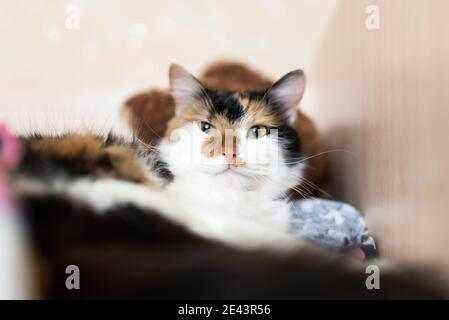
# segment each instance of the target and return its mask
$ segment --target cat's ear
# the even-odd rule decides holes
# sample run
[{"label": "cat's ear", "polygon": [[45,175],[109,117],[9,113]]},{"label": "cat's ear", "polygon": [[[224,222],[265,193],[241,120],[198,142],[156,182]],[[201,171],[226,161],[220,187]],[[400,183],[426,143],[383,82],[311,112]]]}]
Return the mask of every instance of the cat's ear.
[{"label": "cat's ear", "polygon": [[202,84],[191,74],[185,69],[181,66],[176,64],[171,64],[169,71],[169,77],[171,92],[175,100],[176,106],[176,114],[178,115],[184,112],[187,108],[193,104],[196,99],[204,92],[204,88]]},{"label": "cat's ear", "polygon": [[305,76],[303,71],[298,69],[290,72],[284,76],[269,88],[266,94],[268,101],[281,108],[282,116],[291,123],[295,120],[297,112],[296,111],[304,93],[305,87]]}]

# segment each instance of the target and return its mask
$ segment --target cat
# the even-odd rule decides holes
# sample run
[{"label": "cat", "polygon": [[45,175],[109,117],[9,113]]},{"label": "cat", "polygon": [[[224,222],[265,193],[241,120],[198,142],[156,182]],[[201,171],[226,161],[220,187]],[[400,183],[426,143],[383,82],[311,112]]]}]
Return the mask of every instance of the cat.
[{"label": "cat", "polygon": [[[172,95],[168,90],[160,89],[150,89],[131,96],[123,105],[122,113],[126,118],[132,131],[140,140],[150,145],[156,144],[164,134],[168,123],[175,115],[175,103]],[[296,111],[295,121],[291,125],[297,132],[301,138],[301,152],[307,159],[307,165],[303,172],[304,177],[300,184],[290,196],[296,198],[301,198],[305,196],[329,197],[326,190],[328,175],[328,157],[324,155],[329,150],[315,122],[299,107]],[[198,78],[203,85],[211,90],[220,91],[263,91],[272,86],[274,81],[259,71],[243,63],[237,61],[221,60],[207,65]]]},{"label": "cat", "polygon": [[[159,209],[171,218],[188,226],[192,231],[233,244],[248,247],[263,245],[285,248],[286,242],[298,243],[296,238],[288,236],[290,221],[290,206],[287,193],[300,182],[304,165],[301,160],[300,141],[297,133],[290,125],[294,120],[295,110],[303,95],[305,84],[304,74],[300,69],[289,73],[267,90],[250,92],[218,92],[206,88],[192,75],[179,65],[172,65],[169,73],[172,92],[176,102],[176,116],[170,121],[165,137],[154,152],[143,145],[130,144],[131,149],[113,144],[111,139],[103,144],[100,137],[70,135],[60,138],[35,138],[28,141],[31,150],[46,152],[58,158],[74,157],[69,161],[77,160],[80,171],[95,168],[94,174],[104,179],[68,179],[64,177],[52,182],[52,190],[64,190],[81,201],[92,200],[92,205],[98,207],[100,211],[119,203],[145,200],[143,205],[153,209]],[[131,180],[131,184],[120,180],[125,175]],[[39,157],[34,156],[30,161],[35,161]],[[166,174],[158,175],[162,170]],[[152,186],[154,192],[149,195]]]},{"label": "cat", "polygon": [[[49,296],[86,298],[93,297],[201,298],[270,297],[274,298],[329,297],[339,298],[402,297],[441,297],[444,291],[419,272],[402,273],[386,267],[388,281],[384,290],[377,293],[366,290],[364,267],[335,253],[312,246],[291,233],[289,224],[290,208],[288,193],[301,179],[304,166],[300,138],[291,125],[295,119],[295,109],[304,94],[305,77],[301,69],[288,73],[269,88],[261,91],[221,92],[210,89],[179,65],[172,65],[169,72],[170,84],[176,107],[176,115],[170,122],[165,136],[156,147],[149,146],[134,138],[129,140],[111,135],[104,137],[88,134],[69,134],[53,137],[35,135],[22,138],[24,156],[14,178],[15,186],[37,252],[42,255],[52,271],[47,274],[54,284]],[[76,263],[83,272],[84,290],[70,293],[62,286],[65,266]]]}]

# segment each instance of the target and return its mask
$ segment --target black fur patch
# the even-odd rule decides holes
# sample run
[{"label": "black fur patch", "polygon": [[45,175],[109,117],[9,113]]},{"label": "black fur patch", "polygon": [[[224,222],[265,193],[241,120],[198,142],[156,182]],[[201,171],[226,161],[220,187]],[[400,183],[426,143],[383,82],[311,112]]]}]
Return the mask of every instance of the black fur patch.
[{"label": "black fur patch", "polygon": [[296,161],[299,160],[302,154],[301,151],[301,144],[299,136],[295,129],[290,126],[286,125],[282,125],[277,128],[278,130],[278,137],[281,144],[284,152],[284,156],[287,161],[287,166],[291,167],[295,165]]},{"label": "black fur patch", "polygon": [[164,179],[167,183],[171,183],[173,182],[175,177],[174,177],[173,173],[169,170],[168,165],[166,162],[157,157],[153,163],[152,162],[153,169],[159,176],[160,178]]},{"label": "black fur patch", "polygon": [[230,122],[234,122],[238,120],[244,116],[244,112],[243,107],[239,102],[234,96],[234,93],[230,92],[219,92],[211,90],[207,90],[208,97],[212,103],[212,110],[210,110],[211,118],[215,114],[223,115],[228,118]]}]

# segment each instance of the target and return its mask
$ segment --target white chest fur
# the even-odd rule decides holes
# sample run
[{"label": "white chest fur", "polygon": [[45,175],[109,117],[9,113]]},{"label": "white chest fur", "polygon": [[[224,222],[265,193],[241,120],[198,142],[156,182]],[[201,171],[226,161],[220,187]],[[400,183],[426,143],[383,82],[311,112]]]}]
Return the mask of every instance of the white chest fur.
[{"label": "white chest fur", "polygon": [[174,183],[167,187],[165,192],[167,197],[182,215],[176,218],[194,231],[202,235],[245,247],[272,246],[281,238],[286,238],[281,243],[293,241],[288,233],[289,229],[290,206],[287,201],[270,199],[259,192],[236,189],[233,182],[205,176],[198,175],[194,177],[178,177]]}]

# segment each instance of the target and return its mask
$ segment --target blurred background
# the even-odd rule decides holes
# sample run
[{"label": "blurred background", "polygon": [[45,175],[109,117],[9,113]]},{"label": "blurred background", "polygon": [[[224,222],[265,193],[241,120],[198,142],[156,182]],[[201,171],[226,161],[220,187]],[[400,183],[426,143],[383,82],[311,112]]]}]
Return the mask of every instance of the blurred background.
[{"label": "blurred background", "polygon": [[294,69],[311,67],[322,37],[339,2],[334,0],[279,1],[275,0],[232,1],[146,1],[142,0],[122,1],[97,0],[93,1],[9,1],[1,0],[0,31],[2,42],[0,65],[1,70],[0,91],[6,108],[1,108],[0,116],[12,123],[17,130],[36,128],[42,130],[78,127],[80,123],[89,126],[98,126],[100,120],[106,128],[113,125],[118,107],[131,95],[150,86],[165,88],[168,84],[168,67],[171,61],[183,65],[193,73],[198,73],[210,63],[223,58],[246,62],[274,78]]},{"label": "blurred background", "polygon": [[318,0],[184,1],[114,1],[110,0],[82,1],[12,1],[0,0],[0,118],[16,132],[57,132],[70,129],[91,128],[127,130],[120,114],[121,104],[136,92],[152,87],[166,88],[168,83],[167,70],[170,62],[178,63],[197,74],[210,63],[222,58],[243,61],[274,79],[295,68],[304,68],[308,79],[308,85],[302,107],[316,122],[328,139],[329,150],[342,149],[346,151],[327,154],[332,159],[333,197],[355,204],[366,216],[370,229],[379,237],[382,251],[385,255],[402,260],[449,262],[449,252],[446,247],[449,228],[449,144],[449,28],[447,24],[449,0]]}]

